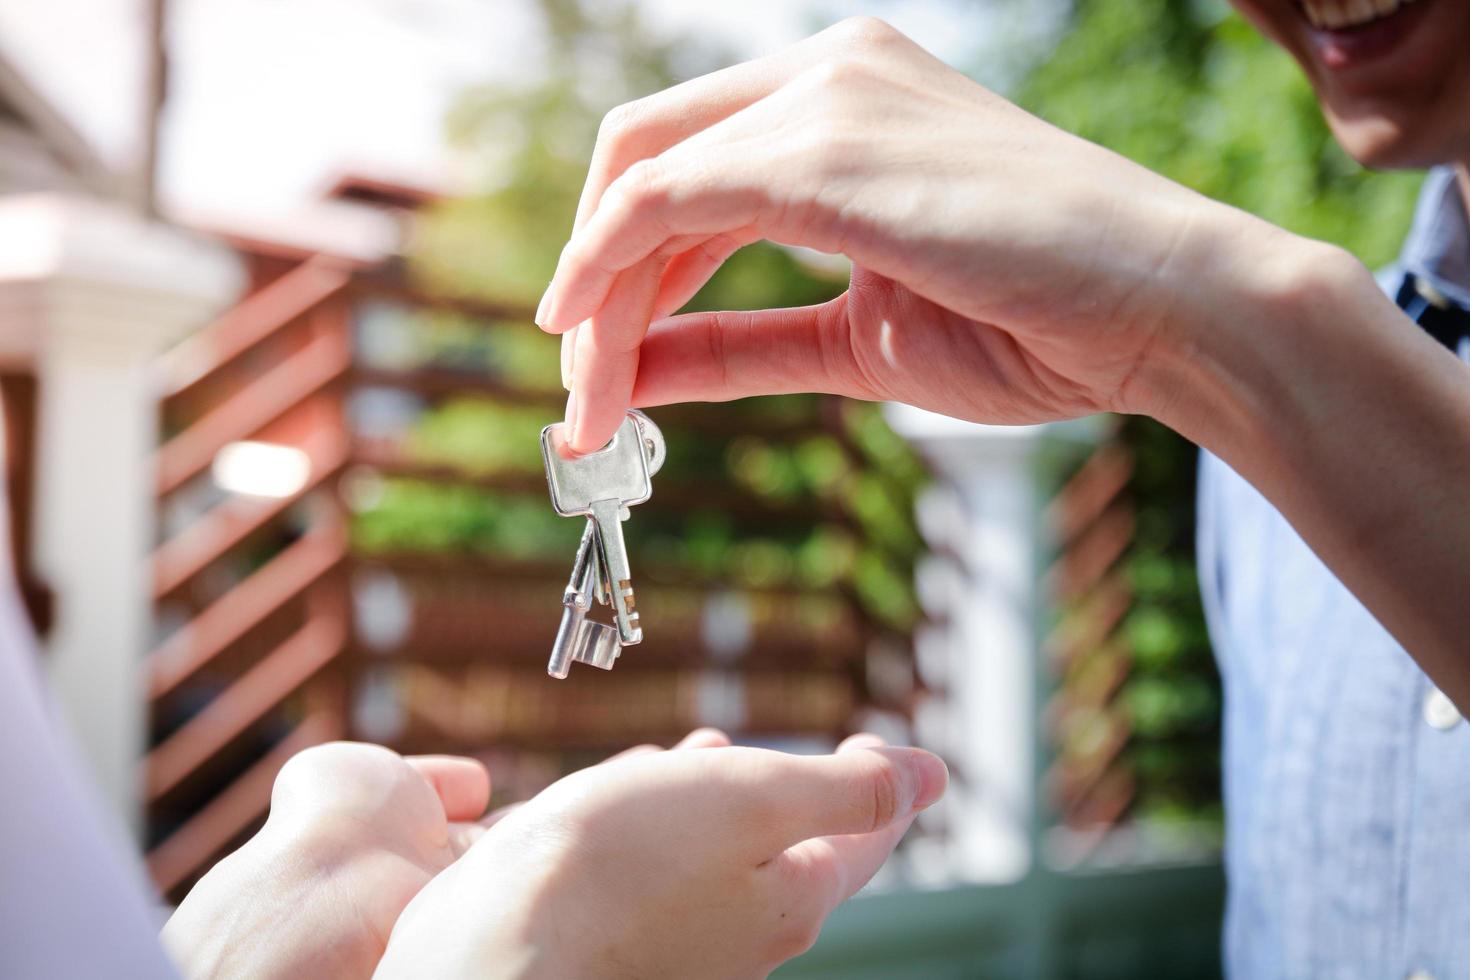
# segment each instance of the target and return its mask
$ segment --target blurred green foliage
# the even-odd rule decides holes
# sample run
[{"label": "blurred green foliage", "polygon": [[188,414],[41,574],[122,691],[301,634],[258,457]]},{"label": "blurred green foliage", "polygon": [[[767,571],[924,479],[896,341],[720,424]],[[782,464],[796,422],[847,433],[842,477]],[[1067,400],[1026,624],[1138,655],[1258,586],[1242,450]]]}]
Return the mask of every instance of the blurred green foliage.
[{"label": "blurred green foliage", "polygon": [[675,81],[669,48],[653,43],[638,25],[632,5],[600,4],[594,9],[578,0],[538,0],[547,45],[542,74],[517,83],[482,86],[465,91],[449,120],[449,138],[479,159],[485,190],[432,208],[420,225],[412,256],[415,270],[432,288],[533,305],[548,282],[571,228],[601,115],[617,104],[664,88]]},{"label": "blurred green foliage", "polygon": [[471,487],[418,480],[393,478],[380,481],[355,508],[352,530],[354,546],[363,552],[439,552],[476,553],[514,559],[538,557],[554,549],[570,554],[576,548],[582,529],[559,517],[541,501],[522,495],[486,491]]},{"label": "blurred green foliage", "polygon": [[[1409,223],[1420,174],[1371,174],[1347,157],[1334,142],[1307,83],[1292,61],[1218,0],[1077,0],[1070,29],[1049,57],[1033,70],[1017,95],[1023,105],[1050,121],[1221,201],[1241,207],[1296,232],[1341,244],[1372,266],[1391,260]],[[1124,758],[1139,783],[1138,819],[1219,822],[1218,729],[1221,696],[1198,598],[1193,549],[1195,449],[1178,436],[1145,418],[1124,419],[1117,437],[1130,449],[1137,467],[1128,491],[1138,510],[1137,537],[1124,562],[1135,601],[1121,628],[1134,668],[1115,702],[1134,734]]]},{"label": "blurred green foliage", "polygon": [[1356,164],[1334,143],[1309,86],[1293,61],[1217,0],[1077,0],[1072,27],[1053,53],[1031,73],[1017,96],[1021,104],[1064,129],[1108,147],[1172,179],[1301,234],[1326,239],[1348,248],[1370,265],[1384,264],[1394,256],[1411,215],[1419,174],[1373,174]]}]

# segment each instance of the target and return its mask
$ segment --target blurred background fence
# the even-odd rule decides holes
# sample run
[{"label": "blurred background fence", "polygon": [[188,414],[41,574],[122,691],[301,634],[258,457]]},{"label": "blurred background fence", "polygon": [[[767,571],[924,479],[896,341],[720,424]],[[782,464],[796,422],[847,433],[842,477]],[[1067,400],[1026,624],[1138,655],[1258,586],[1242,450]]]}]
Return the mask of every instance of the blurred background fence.
[{"label": "blurred background fence", "polygon": [[[999,429],[825,397],[799,396],[653,409],[670,447],[652,499],[626,526],[648,636],[608,674],[580,668],[558,683],[543,672],[581,522],[554,517],[546,498],[536,432],[563,411],[556,343],[528,323],[569,227],[599,118],[612,106],[749,53],[736,35],[694,25],[670,4],[521,0],[493,16],[534,27],[537,69],[521,77],[463,84],[447,115],[448,145],[471,180],[442,188],[349,166],[292,221],[202,219],[100,155],[0,40],[0,378],[13,561],[59,697],[106,797],[136,830],[158,889],[172,900],[263,820],[275,771],[294,750],[337,737],[484,757],[495,772],[497,803],[527,797],[562,773],[638,741],[669,742],[697,724],[719,724],[745,743],[819,752],[862,727],[941,751],[955,774],[950,798],[925,816],[867,895],[837,913],[815,950],[782,971],[789,977],[1200,977],[1219,973],[1219,688],[1198,603],[1192,540],[1193,448],[1148,420],[1118,417],[1050,427]],[[1335,149],[1295,68],[1211,0],[906,0],[849,5],[815,1],[780,16],[816,29],[847,13],[878,13],[936,44],[976,30],[956,62],[1049,120],[1272,221],[1349,246],[1372,265],[1388,261],[1408,219],[1417,178],[1365,174]],[[740,251],[694,300],[694,310],[820,303],[846,286],[842,261],[763,244]],[[160,20],[146,74],[161,93],[167,23]],[[148,5],[187,22],[212,9],[206,0]],[[167,134],[158,100],[148,112],[150,140]],[[469,13],[443,0],[445,23]]]},{"label": "blurred background fence", "polygon": [[[236,239],[256,287],[238,306],[164,357],[163,441],[156,456],[162,534],[152,565],[162,639],[147,658],[152,723],[146,785],[152,869],[159,886],[174,895],[264,817],[271,774],[289,751],[324,735],[382,742],[404,751],[481,754],[494,768],[503,802],[527,797],[561,774],[640,741],[669,742],[699,724],[720,725],[747,742],[822,749],[882,711],[901,734],[917,691],[906,640],[917,615],[911,584],[919,542],[910,514],[923,469],[871,407],[808,396],[658,411],[669,449],[654,507],[641,508],[627,529],[648,636],[610,675],[579,670],[560,684],[546,678],[545,664],[581,522],[555,517],[547,503],[537,433],[562,408],[555,340],[536,333],[525,309],[422,294],[389,268],[354,268],[321,255],[284,257],[279,249]],[[346,181],[337,194],[362,197],[362,187]],[[376,187],[372,206],[388,206],[386,189]]]}]

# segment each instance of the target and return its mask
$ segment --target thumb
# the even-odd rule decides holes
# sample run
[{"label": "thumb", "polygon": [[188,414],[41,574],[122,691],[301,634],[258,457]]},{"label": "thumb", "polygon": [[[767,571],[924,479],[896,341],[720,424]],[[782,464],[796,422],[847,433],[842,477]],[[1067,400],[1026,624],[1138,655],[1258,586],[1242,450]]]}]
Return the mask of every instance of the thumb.
[{"label": "thumb", "polygon": [[820,392],[870,399],[875,396],[858,365],[848,338],[847,293],[823,305],[765,310],[690,313],[653,322],[643,340],[633,398],[634,406],[648,406],[690,401],[725,401],[754,395]]},{"label": "thumb", "polygon": [[775,842],[781,849],[814,837],[871,833],[912,817],[914,813],[935,803],[943,795],[948,783],[947,767],[939,757],[920,749],[861,746],[824,756],[786,756],[780,763],[779,777],[762,786],[769,799],[760,802],[780,804],[766,809],[783,814],[778,825],[771,828],[777,835]]}]

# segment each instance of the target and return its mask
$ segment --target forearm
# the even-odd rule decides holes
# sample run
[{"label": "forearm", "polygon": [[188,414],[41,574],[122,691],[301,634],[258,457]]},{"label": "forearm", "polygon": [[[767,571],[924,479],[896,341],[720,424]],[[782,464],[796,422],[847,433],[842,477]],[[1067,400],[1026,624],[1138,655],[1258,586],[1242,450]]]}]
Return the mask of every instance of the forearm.
[{"label": "forearm", "polygon": [[1339,250],[1277,232],[1232,212],[1224,216],[1208,245],[1199,249],[1202,278],[1190,304],[1194,322],[1161,338],[1134,388],[1139,407],[1220,456],[1271,500],[1326,563],[1457,704],[1470,705],[1470,602],[1470,522],[1464,510],[1470,487],[1470,369],[1413,325],[1384,295],[1365,268]]}]

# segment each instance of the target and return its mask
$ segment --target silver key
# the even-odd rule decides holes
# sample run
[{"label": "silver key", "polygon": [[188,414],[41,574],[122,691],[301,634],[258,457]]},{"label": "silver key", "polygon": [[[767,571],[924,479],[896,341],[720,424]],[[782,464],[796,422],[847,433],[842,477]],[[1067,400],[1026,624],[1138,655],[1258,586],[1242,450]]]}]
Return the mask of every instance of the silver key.
[{"label": "silver key", "polygon": [[574,563],[572,574],[563,597],[564,611],[548,666],[548,673],[555,678],[567,678],[572,661],[579,661],[604,669],[611,669],[621,650],[618,632],[612,626],[586,619],[598,589],[598,559],[596,545],[596,527],[589,517]]},{"label": "silver key", "polygon": [[642,634],[621,523],[628,515],[628,507],[646,501],[651,495],[651,476],[662,464],[665,453],[663,438],[656,426],[643,414],[631,411],[605,448],[583,456],[565,456],[564,425],[554,424],[542,429],[541,443],[553,508],[563,516],[586,516],[592,519],[604,585],[610,595],[621,645],[640,643]]}]

